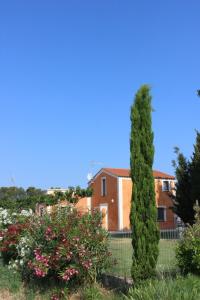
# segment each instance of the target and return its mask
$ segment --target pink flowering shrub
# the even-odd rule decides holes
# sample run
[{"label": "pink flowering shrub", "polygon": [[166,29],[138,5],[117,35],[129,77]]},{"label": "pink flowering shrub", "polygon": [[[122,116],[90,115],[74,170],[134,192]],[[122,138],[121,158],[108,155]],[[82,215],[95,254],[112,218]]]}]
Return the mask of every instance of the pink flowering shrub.
[{"label": "pink flowering shrub", "polygon": [[23,235],[27,230],[32,216],[32,211],[30,210],[21,210],[21,212],[17,212],[17,213],[7,209],[4,209],[0,208],[0,251],[1,259],[2,257],[4,263],[8,263],[12,260],[16,259],[18,255],[18,251],[17,248],[19,241]]},{"label": "pink flowering shrub", "polygon": [[[75,209],[67,208],[59,209],[50,215],[46,215],[42,217],[33,219],[26,234],[26,238],[29,242],[29,250],[23,259],[23,263],[20,270],[26,279],[55,280],[64,284],[71,285],[79,285],[85,283],[90,283],[96,280],[97,276],[101,274],[110,263],[110,255],[108,248],[107,232],[101,226],[101,218],[98,212],[82,214]],[[19,261],[23,257],[18,256]]]},{"label": "pink flowering shrub", "polygon": [[0,248],[1,256],[4,262],[4,263],[8,263],[9,261],[17,258],[18,254],[17,247],[19,240],[23,233],[28,227],[28,223],[27,222],[23,224],[17,223],[8,225],[6,229],[2,229],[0,232]]}]

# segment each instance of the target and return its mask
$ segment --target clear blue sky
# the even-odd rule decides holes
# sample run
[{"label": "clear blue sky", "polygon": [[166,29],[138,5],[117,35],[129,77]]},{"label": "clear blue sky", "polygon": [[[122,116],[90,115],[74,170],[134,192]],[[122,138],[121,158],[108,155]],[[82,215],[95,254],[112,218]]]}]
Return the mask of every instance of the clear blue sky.
[{"label": "clear blue sky", "polygon": [[[166,1],[154,0],[129,0],[125,1],[111,0],[62,0],[58,1],[46,0],[8,0],[0,2],[0,136],[1,140],[0,153],[0,186],[13,185],[12,176],[17,186],[34,186],[45,188],[52,186],[86,185],[88,172],[95,172],[101,167],[129,167],[130,108],[135,93],[142,83],[151,84],[153,99],[153,128],[155,136],[155,157],[154,168],[173,174],[171,162],[174,158],[173,147],[178,145],[188,158],[192,152],[195,135],[195,128],[200,130],[200,100],[196,95],[196,89],[200,87],[200,0],[170,0]],[[91,171],[90,161],[102,162],[101,166],[96,164]]]}]

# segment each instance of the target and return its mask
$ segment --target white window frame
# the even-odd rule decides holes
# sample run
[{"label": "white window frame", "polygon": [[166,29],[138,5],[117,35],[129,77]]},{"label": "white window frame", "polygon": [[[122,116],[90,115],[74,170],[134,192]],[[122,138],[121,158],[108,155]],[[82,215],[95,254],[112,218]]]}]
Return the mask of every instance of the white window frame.
[{"label": "white window frame", "polygon": [[[167,220],[166,209],[168,208],[165,206],[160,205],[158,206],[157,207],[157,211],[159,207],[160,208],[163,208],[164,210],[164,220],[158,220],[158,219],[157,217],[157,222],[166,222]],[[157,215],[158,217],[158,212]]]},{"label": "white window frame", "polygon": [[[163,179],[162,182],[162,191],[169,192],[167,191],[171,191],[171,180]],[[169,189],[165,190],[167,189],[164,189],[164,182],[168,182],[169,185]]]},{"label": "white window frame", "polygon": [[[107,188],[106,177],[101,177],[101,196],[103,197],[107,196]],[[104,195],[103,183],[105,180],[105,193]]]}]

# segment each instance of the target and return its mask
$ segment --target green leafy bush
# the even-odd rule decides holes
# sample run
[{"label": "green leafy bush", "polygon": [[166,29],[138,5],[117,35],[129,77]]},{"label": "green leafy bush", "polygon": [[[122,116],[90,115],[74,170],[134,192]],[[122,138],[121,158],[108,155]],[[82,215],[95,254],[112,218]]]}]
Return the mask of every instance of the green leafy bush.
[{"label": "green leafy bush", "polygon": [[183,273],[185,274],[189,273],[193,273],[199,275],[200,275],[200,215],[200,211],[198,207],[196,207],[196,221],[194,225],[188,227],[185,231],[183,237],[180,241],[177,247],[176,252],[176,256],[178,263],[178,265]]},{"label": "green leafy bush", "polygon": [[[28,226],[24,224],[23,231],[18,224],[10,225],[9,229],[5,232],[1,242],[7,244],[13,242],[13,246],[11,250],[10,247],[1,250],[11,259],[9,266],[20,271],[24,279],[43,282],[48,282],[53,280],[66,286],[78,286],[84,283],[92,283],[96,281],[97,276],[101,274],[105,268],[109,265],[109,258],[110,254],[108,250],[108,242],[107,238],[108,234],[101,226],[101,216],[98,212],[82,214],[75,209],[68,207],[66,208],[59,208],[51,214],[40,217],[35,216],[28,221]],[[12,232],[17,232],[15,239]],[[12,255],[9,254],[12,249]]]}]

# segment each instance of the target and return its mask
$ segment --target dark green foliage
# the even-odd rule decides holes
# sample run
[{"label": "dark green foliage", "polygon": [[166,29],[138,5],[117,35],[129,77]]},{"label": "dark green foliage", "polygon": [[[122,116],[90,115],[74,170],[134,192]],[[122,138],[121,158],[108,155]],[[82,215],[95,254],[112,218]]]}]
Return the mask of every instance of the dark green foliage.
[{"label": "dark green foliage", "polygon": [[177,158],[177,162],[174,162],[174,164],[177,181],[175,190],[176,192],[174,196],[172,194],[173,203],[174,203],[173,207],[173,211],[181,218],[184,223],[192,225],[194,222],[194,210],[193,208],[196,202],[196,200],[200,200],[200,134],[198,131],[196,137],[196,142],[194,146],[194,151],[191,160],[187,160],[181,152],[176,147]]},{"label": "dark green foliage", "polygon": [[18,201],[24,201],[22,200],[26,199],[26,193],[24,189],[23,188],[13,187],[1,187],[0,190],[0,207],[7,208],[5,209],[11,208],[11,209],[15,207],[15,206]]},{"label": "dark green foliage", "polygon": [[192,156],[190,165],[191,179],[191,197],[193,201],[194,205],[196,203],[196,199],[200,201],[200,134],[197,130],[196,135],[196,143],[194,146],[194,151]]},{"label": "dark green foliage", "polygon": [[150,277],[155,274],[155,269],[158,256],[158,251],[159,233],[157,225],[157,212],[155,202],[155,196],[154,181],[152,169],[154,155],[153,136],[151,125],[151,113],[152,111],[150,90],[148,86],[145,85],[140,88],[135,97],[135,101],[131,109],[131,126],[130,149],[130,154],[131,176],[133,183],[132,199],[131,206],[130,221],[132,229],[133,262],[132,269],[132,274],[133,280],[138,280]]},{"label": "dark green foliage", "polygon": [[16,187],[1,187],[0,190],[0,207],[7,209],[19,210],[22,209],[30,209],[28,208],[34,209],[37,202],[42,202],[43,200],[42,199],[46,196],[44,191],[43,190],[32,187],[30,187],[26,190],[22,188]]},{"label": "dark green foliage", "polygon": [[190,169],[190,165],[189,161],[185,158],[183,154],[179,152],[179,149],[176,149],[177,157],[177,165],[175,162],[174,165],[176,167],[175,171],[176,179],[177,179],[176,186],[176,192],[174,196],[172,193],[173,206],[173,210],[176,215],[180,217],[183,222],[186,223],[192,224],[194,219],[194,212],[193,207],[194,203],[192,202],[191,195],[191,186]]}]

